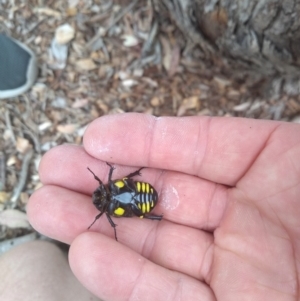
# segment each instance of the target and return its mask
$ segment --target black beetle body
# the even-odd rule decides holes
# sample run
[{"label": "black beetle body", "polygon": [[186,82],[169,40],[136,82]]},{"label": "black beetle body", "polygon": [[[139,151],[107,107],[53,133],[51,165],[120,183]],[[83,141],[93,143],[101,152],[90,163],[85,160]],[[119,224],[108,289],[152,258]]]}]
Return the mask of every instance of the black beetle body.
[{"label": "black beetle body", "polygon": [[115,237],[117,241],[116,226],[111,217],[130,217],[137,216],[141,218],[145,218],[155,220],[161,220],[163,216],[151,215],[149,214],[156,205],[158,201],[158,195],[153,186],[146,182],[134,181],[132,177],[139,175],[143,167],[132,173],[131,173],[122,179],[112,180],[112,173],[115,168],[107,162],[107,164],[110,168],[108,179],[108,184],[104,185],[102,181],[88,168],[88,169],[99,183],[99,187],[94,192],[92,196],[93,203],[100,212],[95,218],[95,219],[88,229],[105,213],[109,222],[114,229]]}]

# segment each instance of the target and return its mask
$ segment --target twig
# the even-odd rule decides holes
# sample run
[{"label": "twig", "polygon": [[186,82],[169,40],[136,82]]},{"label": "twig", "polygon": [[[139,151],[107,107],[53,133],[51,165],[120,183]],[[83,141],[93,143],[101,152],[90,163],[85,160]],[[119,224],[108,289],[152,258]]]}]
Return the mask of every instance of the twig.
[{"label": "twig", "polygon": [[133,7],[137,4],[139,0],[134,0],[134,1],[120,12],[119,15],[117,15],[115,19],[111,22],[106,29],[107,31],[111,28],[118,22],[122,19],[124,15],[132,9],[133,9]]},{"label": "twig", "polygon": [[142,58],[146,53],[149,53],[154,43],[154,40],[157,35],[158,31],[158,22],[155,18],[152,23],[151,31],[150,32],[147,41],[144,43],[141,53]]},{"label": "twig", "polygon": [[[122,19],[124,15],[128,12],[137,4],[139,0],[134,0],[134,1],[121,11],[113,20],[107,27],[105,30],[106,30],[106,32],[111,28],[118,22]],[[98,31],[96,35],[87,43],[86,48],[90,48],[101,36],[102,33]]]},{"label": "twig", "polygon": [[11,136],[11,138],[14,144],[16,144],[16,139],[14,133],[12,129],[10,118],[9,112],[8,109],[5,113],[5,117],[6,125],[10,132]]},{"label": "twig", "polygon": [[12,197],[11,197],[10,201],[11,201],[10,205],[11,208],[15,208],[17,206],[17,202],[22,191],[26,182],[26,178],[27,179],[29,165],[34,153],[33,149],[29,149],[25,154],[23,159],[21,172],[20,173],[19,180],[17,185],[13,191]]},{"label": "twig", "polygon": [[3,152],[0,152],[0,191],[1,191],[5,190],[6,182],[6,175],[5,160],[5,156]]}]

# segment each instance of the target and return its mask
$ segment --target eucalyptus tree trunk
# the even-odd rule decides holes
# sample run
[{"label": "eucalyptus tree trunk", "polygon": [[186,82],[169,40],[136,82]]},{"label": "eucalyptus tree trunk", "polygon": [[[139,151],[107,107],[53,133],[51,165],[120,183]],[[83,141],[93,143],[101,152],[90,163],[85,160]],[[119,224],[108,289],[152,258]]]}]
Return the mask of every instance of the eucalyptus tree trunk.
[{"label": "eucalyptus tree trunk", "polygon": [[169,12],[179,28],[191,40],[198,45],[206,59],[222,58],[229,71],[234,72],[239,71],[253,74],[262,78],[271,79],[277,85],[276,89],[289,94],[300,94],[300,0],[159,0]]}]

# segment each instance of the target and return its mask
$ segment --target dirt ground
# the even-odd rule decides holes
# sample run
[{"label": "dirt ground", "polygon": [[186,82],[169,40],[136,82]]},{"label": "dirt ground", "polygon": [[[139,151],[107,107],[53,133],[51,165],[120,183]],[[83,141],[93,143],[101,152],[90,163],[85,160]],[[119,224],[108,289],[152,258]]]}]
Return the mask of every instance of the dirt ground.
[{"label": "dirt ground", "polygon": [[72,143],[81,144],[82,137],[87,124],[97,117],[107,114],[118,114],[126,112],[138,112],[160,116],[187,116],[191,115],[232,116],[300,122],[300,97],[283,95],[266,100],[258,94],[244,81],[233,80],[223,75],[216,61],[213,65],[203,59],[199,50],[188,41],[184,37],[169,18],[167,13],[156,14],[149,0],[140,1],[74,0],[65,1],[17,0],[15,1],[0,1],[0,31],[25,43],[37,54],[39,66],[39,76],[37,82],[29,92],[21,96],[0,102],[0,252],[12,244],[18,243],[15,238],[32,240],[36,235],[29,225],[25,213],[26,204],[31,193],[42,185],[39,179],[37,168],[42,155],[52,147],[64,143]]}]

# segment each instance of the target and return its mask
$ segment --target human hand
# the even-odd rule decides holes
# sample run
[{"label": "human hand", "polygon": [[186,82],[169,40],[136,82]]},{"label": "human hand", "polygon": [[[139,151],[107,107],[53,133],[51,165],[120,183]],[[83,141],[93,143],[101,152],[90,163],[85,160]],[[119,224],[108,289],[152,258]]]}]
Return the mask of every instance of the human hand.
[{"label": "human hand", "polygon": [[[40,166],[40,177],[45,186],[33,194],[28,205],[28,216],[35,229],[48,236],[71,245],[69,259],[72,270],[80,281],[97,296],[106,300],[156,300],[218,301],[247,300],[298,300],[300,261],[300,198],[300,125],[248,119],[193,117],[178,118],[168,117],[157,118],[141,114],[123,114],[102,117],[91,123],[84,136],[84,147],[65,145],[54,148],[45,155]],[[89,166],[102,181],[107,182],[108,167],[104,161],[122,165],[150,167],[142,170],[141,180],[151,183],[159,193],[159,201],[154,210],[154,214],[164,214],[160,222],[136,218],[115,218],[119,242],[115,242],[113,231],[105,216],[98,220],[88,232],[88,227],[99,212],[92,204],[91,195],[98,184],[85,167]],[[116,165],[113,178],[119,178],[136,169]]]}]

